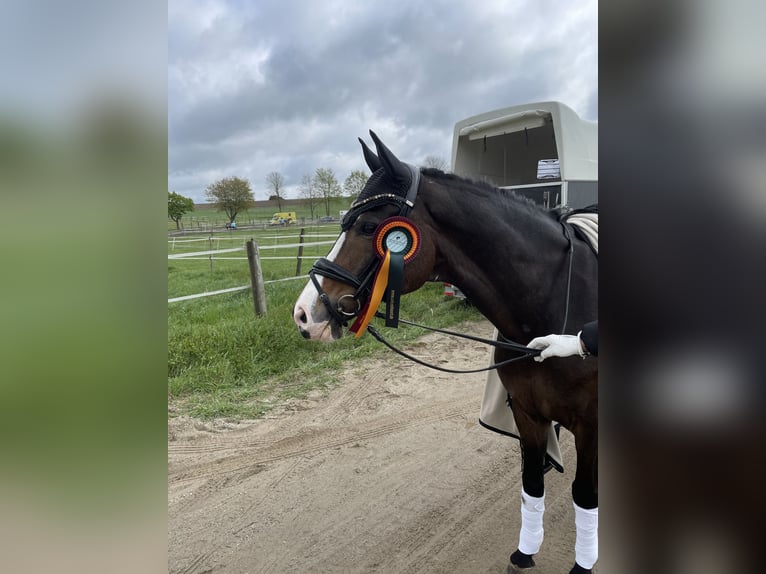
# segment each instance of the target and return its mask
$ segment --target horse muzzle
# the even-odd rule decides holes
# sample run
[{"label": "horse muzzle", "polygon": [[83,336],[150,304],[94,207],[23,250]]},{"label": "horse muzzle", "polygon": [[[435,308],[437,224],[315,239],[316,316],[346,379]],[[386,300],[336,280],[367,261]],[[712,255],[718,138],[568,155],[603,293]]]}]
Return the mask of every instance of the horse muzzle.
[{"label": "horse muzzle", "polygon": [[[363,306],[362,302],[369,298],[369,286],[370,273],[365,273],[362,279],[327,259],[319,259],[309,272],[310,280],[294,308],[294,320],[303,338],[328,341],[340,338],[348,322],[356,318]],[[317,275],[346,285],[354,289],[354,293],[345,293],[334,299],[325,291]]]},{"label": "horse muzzle", "polygon": [[310,306],[299,301],[294,308],[294,320],[302,337],[312,340],[331,341],[338,339],[342,336],[342,327],[335,321],[330,319],[326,313],[322,313],[323,309],[320,309],[319,315],[310,311]]}]

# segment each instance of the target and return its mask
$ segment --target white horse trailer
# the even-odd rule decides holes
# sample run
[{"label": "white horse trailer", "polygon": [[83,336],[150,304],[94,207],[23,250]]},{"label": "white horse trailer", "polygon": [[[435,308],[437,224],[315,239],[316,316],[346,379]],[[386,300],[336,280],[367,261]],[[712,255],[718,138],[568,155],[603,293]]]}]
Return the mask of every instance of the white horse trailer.
[{"label": "white horse trailer", "polygon": [[[598,203],[598,123],[581,119],[571,108],[559,102],[539,102],[503,108],[467,118],[456,123],[453,136],[451,167],[453,173],[478,181],[484,181],[496,187],[509,189],[547,208],[566,206],[577,209]],[[465,297],[457,287],[445,284],[445,296]]]},{"label": "white horse trailer", "polygon": [[457,122],[454,129],[451,167],[453,173],[475,180],[484,181],[498,187],[512,190],[548,208],[563,206],[581,208],[598,202],[598,123],[581,119],[570,107],[558,102],[540,102],[509,107],[473,116]]}]

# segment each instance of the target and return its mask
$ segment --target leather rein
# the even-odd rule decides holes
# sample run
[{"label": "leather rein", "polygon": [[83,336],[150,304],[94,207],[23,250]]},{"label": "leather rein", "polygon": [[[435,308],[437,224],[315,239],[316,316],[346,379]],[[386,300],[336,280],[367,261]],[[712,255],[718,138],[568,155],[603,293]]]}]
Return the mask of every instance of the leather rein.
[{"label": "leather rein", "polygon": [[[342,326],[347,326],[349,320],[357,318],[364,306],[361,301],[369,301],[372,283],[381,264],[374,259],[363,272],[361,278],[337,264],[325,258],[320,258],[314,264],[309,272],[309,277],[317,290],[319,298],[323,303],[332,317]],[[366,330],[377,340],[396,353],[416,363],[439,371],[456,374],[476,373],[495,369],[516,361],[539,355],[541,351],[509,340],[499,333],[498,340],[484,338],[426,326],[398,318],[399,322],[431,331],[476,341],[493,346],[518,352],[523,354],[482,368],[465,370],[449,369],[428,363],[397,348],[390,343],[371,325],[367,325]],[[354,203],[341,222],[341,230],[346,232],[362,213],[384,204],[399,204],[399,216],[406,217],[414,206],[420,182],[420,170],[408,164],[412,176],[410,185],[405,197],[394,194],[379,194]],[[356,289],[353,294],[342,295],[334,306],[321,286],[315,275],[320,275],[352,286]],[[574,247],[568,228],[562,221],[564,233],[569,243],[569,253],[570,257],[564,322],[561,332],[565,332],[567,323]],[[347,298],[356,308],[352,311],[345,310],[344,303]],[[375,317],[386,318],[382,313],[375,313]]]}]

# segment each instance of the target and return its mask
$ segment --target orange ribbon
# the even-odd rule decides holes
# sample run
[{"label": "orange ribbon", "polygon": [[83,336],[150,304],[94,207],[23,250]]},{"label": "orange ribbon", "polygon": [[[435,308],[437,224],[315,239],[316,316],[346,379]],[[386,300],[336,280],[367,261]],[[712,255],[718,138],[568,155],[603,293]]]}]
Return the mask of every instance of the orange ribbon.
[{"label": "orange ribbon", "polygon": [[375,314],[382,300],[388,281],[390,258],[391,254],[390,250],[386,250],[385,256],[376,276],[371,297],[368,303],[366,313],[359,323],[355,336],[355,338],[359,338],[365,331],[367,326]]}]

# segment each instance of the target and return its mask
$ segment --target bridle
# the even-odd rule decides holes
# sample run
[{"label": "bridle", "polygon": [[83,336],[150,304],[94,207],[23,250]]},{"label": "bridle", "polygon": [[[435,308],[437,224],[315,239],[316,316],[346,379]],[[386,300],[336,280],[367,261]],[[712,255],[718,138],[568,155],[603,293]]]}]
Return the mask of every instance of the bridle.
[{"label": "bridle", "polygon": [[[342,326],[347,326],[349,320],[356,318],[369,299],[373,280],[380,266],[380,262],[375,257],[359,277],[336,263],[325,258],[320,258],[314,264],[308,274],[314,286],[317,290],[318,296],[332,317]],[[405,164],[409,168],[411,176],[407,192],[403,195],[389,193],[376,195],[354,202],[341,222],[341,232],[347,232],[362,213],[387,204],[396,205],[399,209],[398,216],[407,217],[414,206],[418,191],[421,176],[419,168]],[[354,293],[342,295],[334,305],[319,283],[316,274],[321,276],[350,285],[355,289]],[[356,308],[352,311],[347,311],[344,307],[344,300],[349,300]]]}]

